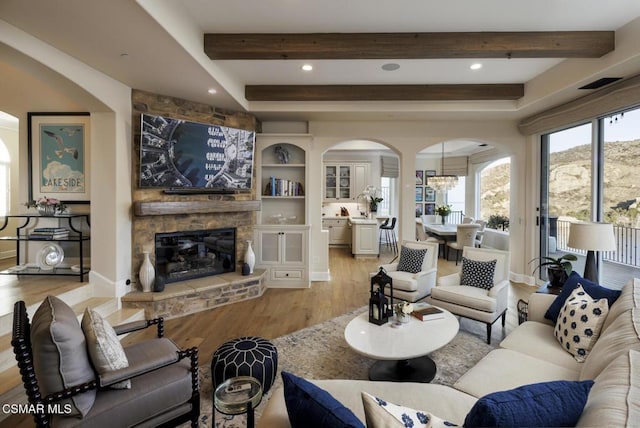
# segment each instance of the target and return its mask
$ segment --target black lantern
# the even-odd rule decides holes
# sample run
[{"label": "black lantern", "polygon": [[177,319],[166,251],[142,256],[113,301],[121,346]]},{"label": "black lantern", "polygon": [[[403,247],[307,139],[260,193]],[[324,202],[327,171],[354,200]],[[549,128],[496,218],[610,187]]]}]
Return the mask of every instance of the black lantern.
[{"label": "black lantern", "polygon": [[[393,311],[392,307],[393,301],[393,293],[392,278],[388,276],[382,267],[380,267],[379,272],[371,278],[369,309],[369,322],[379,325],[383,325],[389,321],[389,318],[393,316]],[[384,290],[387,285],[390,289],[390,299],[385,296]]]}]

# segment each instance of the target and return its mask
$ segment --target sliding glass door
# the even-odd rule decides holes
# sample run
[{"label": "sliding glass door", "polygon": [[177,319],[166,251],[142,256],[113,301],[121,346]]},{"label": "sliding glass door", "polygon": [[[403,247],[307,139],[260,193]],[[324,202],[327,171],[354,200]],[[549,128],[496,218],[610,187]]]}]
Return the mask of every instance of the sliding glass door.
[{"label": "sliding glass door", "polygon": [[640,187],[639,183],[640,163],[640,109],[636,109],[601,119],[603,150],[602,220],[613,224],[616,238],[616,251],[602,253],[601,276],[604,283],[609,283],[617,288],[623,286],[629,279],[640,275],[640,255],[638,249],[640,242]]},{"label": "sliding glass door", "polygon": [[[638,169],[637,165],[640,154],[640,110],[636,109],[608,117],[595,119],[591,122],[563,130],[543,135],[541,147],[541,189],[538,221],[540,233],[540,255],[557,258],[569,252],[578,256],[578,261],[573,263],[575,271],[583,274],[586,251],[568,247],[569,226],[572,221],[599,221],[613,224],[617,250],[599,253],[598,261],[601,284],[620,289],[631,277],[640,275],[640,255],[637,248],[640,243],[640,192],[637,182]],[[546,272],[540,272],[540,279],[546,280]]]}]

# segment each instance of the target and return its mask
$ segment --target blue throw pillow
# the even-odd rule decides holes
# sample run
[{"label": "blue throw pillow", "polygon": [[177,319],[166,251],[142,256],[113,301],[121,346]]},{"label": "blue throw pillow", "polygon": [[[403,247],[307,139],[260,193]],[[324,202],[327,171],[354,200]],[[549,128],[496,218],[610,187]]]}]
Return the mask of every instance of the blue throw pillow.
[{"label": "blue throw pillow", "polygon": [[478,427],[556,427],[575,426],[581,416],[588,397],[589,392],[594,382],[590,380],[583,381],[555,381],[526,385],[510,390],[489,394],[479,399],[465,418],[464,428]]},{"label": "blue throw pillow", "polygon": [[565,302],[575,288],[580,284],[586,293],[594,299],[606,298],[610,307],[620,295],[621,291],[619,290],[614,290],[603,287],[587,279],[583,278],[577,273],[573,271],[564,284],[561,292],[547,310],[544,317],[556,323],[559,314],[565,303]]},{"label": "blue throw pillow", "polygon": [[348,409],[326,391],[306,380],[289,373],[282,371],[282,376],[284,387],[284,394],[287,411],[292,428],[324,428],[328,427],[337,428],[365,428],[364,424]]}]

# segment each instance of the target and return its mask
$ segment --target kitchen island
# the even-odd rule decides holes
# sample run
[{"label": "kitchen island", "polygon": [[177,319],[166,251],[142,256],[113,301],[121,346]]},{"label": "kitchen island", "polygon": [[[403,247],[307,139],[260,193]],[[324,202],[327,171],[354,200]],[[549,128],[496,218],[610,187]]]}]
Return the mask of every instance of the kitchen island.
[{"label": "kitchen island", "polygon": [[349,222],[351,226],[352,241],[351,243],[352,255],[355,257],[379,257],[378,226],[378,221],[376,218],[360,217],[350,217]]}]

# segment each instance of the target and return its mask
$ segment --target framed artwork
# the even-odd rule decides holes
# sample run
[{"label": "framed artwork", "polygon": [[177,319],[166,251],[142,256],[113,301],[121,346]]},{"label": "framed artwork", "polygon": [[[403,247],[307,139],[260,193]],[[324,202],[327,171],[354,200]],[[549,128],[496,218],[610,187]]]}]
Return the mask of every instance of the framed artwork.
[{"label": "framed artwork", "polygon": [[425,170],[424,183],[426,185],[428,185],[428,177],[431,177],[436,175],[436,170]]},{"label": "framed artwork", "polygon": [[415,189],[415,201],[418,202],[422,202],[423,200],[423,187],[419,186],[416,186]]},{"label": "framed artwork", "polygon": [[435,189],[429,187],[425,187],[424,192],[424,198],[425,202],[435,202],[436,200],[436,193]]},{"label": "framed artwork", "polygon": [[435,210],[436,204],[434,203],[426,203],[425,205],[424,214],[427,215],[435,215]]},{"label": "framed artwork", "polygon": [[421,203],[416,203],[415,206],[415,217],[419,217],[423,215],[423,204]]},{"label": "framed artwork", "polygon": [[423,185],[424,183],[423,175],[423,171],[421,170],[416,170],[416,185]]},{"label": "framed artwork", "polygon": [[82,204],[90,202],[89,162],[90,138],[90,113],[79,112],[67,113],[48,113],[28,113],[29,200],[36,200],[42,197],[56,198],[66,203]]}]

